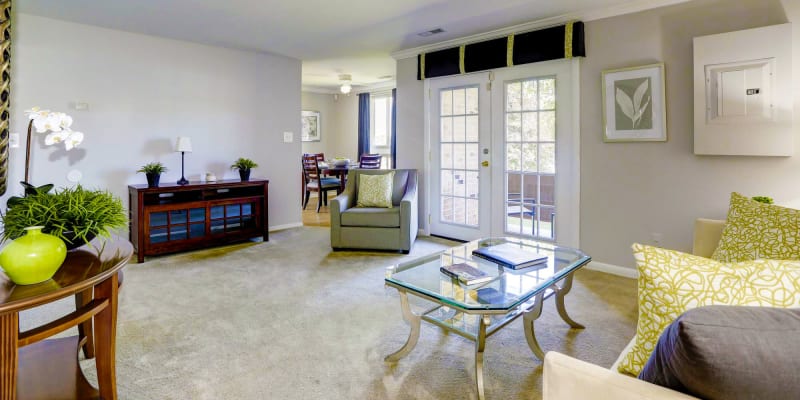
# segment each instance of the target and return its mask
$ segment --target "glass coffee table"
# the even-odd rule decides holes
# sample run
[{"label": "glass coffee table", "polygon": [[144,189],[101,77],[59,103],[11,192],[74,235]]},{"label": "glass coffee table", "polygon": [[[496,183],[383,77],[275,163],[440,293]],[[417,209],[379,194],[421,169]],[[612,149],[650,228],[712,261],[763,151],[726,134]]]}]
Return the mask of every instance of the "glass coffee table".
[{"label": "glass coffee table", "polygon": [[[437,253],[387,268],[385,283],[399,291],[403,318],[411,327],[407,341],[399,350],[385,357],[385,361],[394,362],[407,355],[415,346],[419,338],[421,321],[426,321],[475,342],[476,387],[479,399],[484,399],[483,368],[483,355],[487,338],[517,318],[523,316],[525,337],[532,352],[540,359],[544,359],[544,353],[537,341],[534,332],[534,322],[541,314],[544,300],[554,296],[558,312],[562,319],[573,328],[581,329],[585,327],[571,319],[565,310],[564,299],[571,288],[574,273],[592,259],[581,251],[548,243],[514,238],[491,238],[474,241]],[[547,263],[517,270],[510,269],[472,255],[472,251],[478,247],[509,243],[532,252],[549,255]],[[494,277],[491,281],[472,285],[466,285],[440,272],[440,266],[467,262]],[[408,294],[419,297],[434,303],[432,307],[418,314],[411,311]]]}]

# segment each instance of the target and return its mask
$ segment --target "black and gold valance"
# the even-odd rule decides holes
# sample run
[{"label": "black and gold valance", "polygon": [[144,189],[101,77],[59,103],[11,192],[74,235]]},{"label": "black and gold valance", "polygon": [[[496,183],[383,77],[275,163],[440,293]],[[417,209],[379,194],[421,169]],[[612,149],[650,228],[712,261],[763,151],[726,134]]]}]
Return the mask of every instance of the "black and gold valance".
[{"label": "black and gold valance", "polygon": [[584,33],[584,23],[579,21],[553,27],[519,34],[513,34],[506,37],[426,53],[418,54],[418,80],[429,78],[452,75],[550,60],[585,56]]}]

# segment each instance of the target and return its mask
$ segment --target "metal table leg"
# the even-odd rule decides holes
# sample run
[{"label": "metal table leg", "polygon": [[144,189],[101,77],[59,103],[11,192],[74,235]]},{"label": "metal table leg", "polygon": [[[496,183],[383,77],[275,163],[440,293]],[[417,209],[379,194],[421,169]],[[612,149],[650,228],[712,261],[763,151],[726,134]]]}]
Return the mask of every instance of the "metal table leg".
[{"label": "metal table leg", "polygon": [[409,305],[407,293],[403,291],[400,291],[400,296],[403,319],[409,324],[411,329],[406,343],[397,351],[385,357],[384,361],[393,362],[397,361],[405,356],[413,350],[417,343],[420,335],[421,316],[414,314],[411,310]]},{"label": "metal table leg", "polygon": [[491,317],[488,315],[482,315],[480,318],[478,334],[476,339],[475,354],[476,387],[479,400],[485,400],[483,370],[483,359],[485,347],[486,335],[486,329],[491,323]]},{"label": "metal table leg", "polygon": [[544,291],[536,295],[534,305],[528,310],[524,312],[523,317],[524,332],[526,340],[530,348],[537,358],[544,360],[544,353],[537,341],[534,330],[534,321],[541,316],[544,297]]},{"label": "metal table leg", "polygon": [[573,274],[569,274],[564,280],[562,286],[557,289],[556,296],[556,304],[558,313],[563,320],[573,328],[578,329],[584,329],[585,326],[575,321],[568,315],[565,306],[564,299],[567,293],[568,294],[572,287],[573,279]]}]

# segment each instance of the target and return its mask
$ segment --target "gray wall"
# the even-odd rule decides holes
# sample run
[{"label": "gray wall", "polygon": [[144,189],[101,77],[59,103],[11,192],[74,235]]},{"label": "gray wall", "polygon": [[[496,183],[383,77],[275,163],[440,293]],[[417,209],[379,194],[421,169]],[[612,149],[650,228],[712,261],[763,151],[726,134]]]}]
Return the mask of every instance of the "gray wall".
[{"label": "gray wall", "polygon": [[[66,179],[67,172],[75,168],[83,173],[82,184],[87,187],[108,189],[127,203],[127,184],[145,183],[145,175],[134,172],[144,163],[162,161],[170,169],[162,177],[162,181],[173,182],[180,178],[180,155],[172,151],[177,136],[191,136],[194,151],[186,155],[186,177],[195,182],[210,171],[220,178],[239,178],[228,166],[238,157],[253,158],[259,165],[253,176],[270,179],[270,226],[301,222],[297,198],[300,168],[285,168],[296,165],[301,149],[299,136],[301,65],[299,60],[278,56],[225,49],[100,28],[17,13],[14,17],[11,114],[11,131],[21,133],[22,146],[10,149],[10,189],[2,200],[21,191],[18,181],[23,180],[26,121],[24,110],[34,106],[65,112],[74,118],[73,129],[85,133],[85,140],[78,149],[66,153],[61,146],[44,146],[44,134],[35,135],[32,151],[31,181],[35,184],[54,183],[57,187],[71,185]],[[283,131],[295,132],[296,138],[293,143],[283,143]],[[81,112],[70,107],[75,102],[87,102],[90,109]]]},{"label": "gray wall", "polygon": [[[795,184],[800,166],[800,151],[787,158],[695,156],[692,149],[692,37],[788,22],[793,22],[795,122],[800,118],[800,21],[800,4],[795,0],[696,0],[689,3],[594,21],[586,22],[587,57],[581,63],[581,229],[580,246],[598,262],[633,267],[630,246],[633,242],[653,243],[652,232],[663,235],[660,246],[687,251],[691,250],[692,222],[698,216],[725,218],[730,191],[738,191],[747,195],[769,195],[781,204],[800,206],[800,185]],[[602,143],[600,78],[602,70],[653,63],[665,62],[666,72],[668,143]],[[423,168],[424,114],[423,82],[416,81],[416,58],[398,60],[398,164],[404,168]]]},{"label": "gray wall", "polygon": [[321,142],[302,142],[302,153],[324,153],[326,158],[341,157],[357,161],[358,109],[358,95],[353,93],[346,95],[337,95],[318,93],[302,92],[302,110],[320,111],[321,115],[322,133]]}]

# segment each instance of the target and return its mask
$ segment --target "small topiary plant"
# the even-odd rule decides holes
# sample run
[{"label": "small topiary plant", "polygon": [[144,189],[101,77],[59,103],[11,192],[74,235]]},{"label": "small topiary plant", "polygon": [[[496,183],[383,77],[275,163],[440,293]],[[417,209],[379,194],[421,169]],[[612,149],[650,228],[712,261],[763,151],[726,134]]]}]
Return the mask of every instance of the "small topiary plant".
[{"label": "small topiary plant", "polygon": [[767,196],[755,196],[751,198],[753,199],[752,200],[763,203],[768,204],[773,204],[774,202],[772,198]]}]

